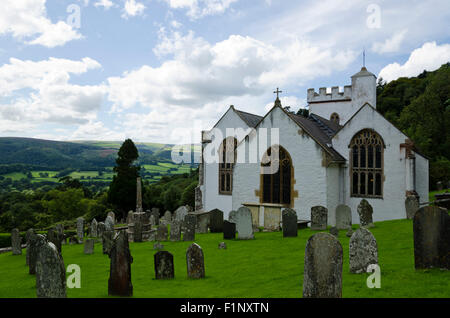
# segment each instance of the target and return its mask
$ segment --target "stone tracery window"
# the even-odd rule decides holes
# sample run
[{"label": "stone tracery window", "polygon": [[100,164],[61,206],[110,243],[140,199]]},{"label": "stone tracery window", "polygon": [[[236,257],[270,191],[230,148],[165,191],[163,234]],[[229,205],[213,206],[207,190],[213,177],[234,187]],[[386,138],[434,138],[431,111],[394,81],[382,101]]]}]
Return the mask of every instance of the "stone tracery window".
[{"label": "stone tracery window", "polygon": [[236,138],[230,137],[224,139],[219,149],[219,194],[230,195],[232,194],[233,184],[233,173],[234,165],[236,161],[236,152],[237,142]]},{"label": "stone tracery window", "polygon": [[356,134],[352,139],[349,147],[350,149],[350,182],[351,196],[356,197],[362,197],[383,198],[383,193],[384,145],[384,143],[380,135],[373,130],[369,129],[364,129]]},{"label": "stone tracery window", "polygon": [[[292,161],[287,151],[283,148],[279,146],[270,147],[265,154],[262,161],[262,168],[268,168],[267,170],[263,169],[264,173],[261,174],[262,190],[262,203],[270,203],[281,204],[289,206],[291,204],[292,166]],[[278,159],[276,153],[278,151]],[[271,173],[267,173],[269,169]]]}]

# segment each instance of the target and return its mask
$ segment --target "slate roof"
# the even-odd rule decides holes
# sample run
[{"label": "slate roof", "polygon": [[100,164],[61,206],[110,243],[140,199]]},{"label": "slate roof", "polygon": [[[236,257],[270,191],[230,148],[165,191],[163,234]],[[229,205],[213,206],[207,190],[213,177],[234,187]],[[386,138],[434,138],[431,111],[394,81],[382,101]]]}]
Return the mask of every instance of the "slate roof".
[{"label": "slate roof", "polygon": [[264,117],[260,116],[246,112],[245,112],[235,109],[235,110],[240,117],[249,125],[249,127],[255,128],[260,121]]}]

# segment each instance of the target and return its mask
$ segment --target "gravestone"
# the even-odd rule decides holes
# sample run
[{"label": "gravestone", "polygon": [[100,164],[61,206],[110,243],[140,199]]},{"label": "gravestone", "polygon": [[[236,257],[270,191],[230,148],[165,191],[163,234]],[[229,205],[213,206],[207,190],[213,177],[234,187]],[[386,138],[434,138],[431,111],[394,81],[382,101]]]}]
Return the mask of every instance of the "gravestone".
[{"label": "gravestone", "polygon": [[253,233],[252,220],[252,215],[250,210],[246,207],[240,207],[234,217],[236,221],[236,230],[238,233],[238,239],[243,240],[253,239],[254,237]]},{"label": "gravestone", "polygon": [[90,233],[90,237],[95,238],[98,236],[98,232],[97,230],[98,228],[98,224],[95,218],[91,221]]},{"label": "gravestone", "polygon": [[170,224],[171,221],[172,223],[172,213],[170,211],[166,211],[164,215],[164,218],[168,225],[169,224]]},{"label": "gravestone", "polygon": [[164,245],[159,242],[158,242],[154,244],[153,247],[154,250],[162,250],[164,249]]},{"label": "gravestone", "polygon": [[372,264],[378,264],[378,253],[377,242],[375,238],[370,231],[364,228],[359,228],[361,229],[356,230],[351,237],[349,244],[349,265],[351,273],[366,273],[367,267]]},{"label": "gravestone", "polygon": [[154,217],[155,225],[159,225],[160,213],[158,208],[152,208],[151,212],[151,215],[155,216]]},{"label": "gravestone", "polygon": [[228,221],[232,223],[236,223],[236,217],[237,211],[233,210],[231,211],[230,212],[228,217]]},{"label": "gravestone", "polygon": [[416,196],[412,195],[408,195],[405,200],[405,204],[406,214],[407,219],[413,219],[415,214],[419,209],[419,202]]},{"label": "gravestone", "polygon": [[62,238],[59,234],[56,229],[52,228],[47,231],[47,239],[48,241],[53,243],[57,249],[59,253],[61,253],[62,243],[61,245]]},{"label": "gravestone", "polygon": [[111,211],[107,213],[107,217],[111,217],[112,223],[114,226],[116,222],[116,217],[114,212],[112,211]]},{"label": "gravestone", "polygon": [[64,225],[60,223],[56,225],[55,228],[60,239],[61,239],[61,243],[62,245],[66,244],[66,237],[64,231]]},{"label": "gravestone", "polygon": [[114,231],[105,231],[102,236],[102,250],[103,254],[109,254],[110,251],[113,245],[114,235]]},{"label": "gravestone", "polygon": [[224,223],[223,211],[222,211],[218,209],[215,209],[209,212],[210,218],[209,226],[211,233],[221,233],[223,230],[223,221]]},{"label": "gravestone", "polygon": [[133,241],[136,242],[142,242],[143,240],[144,221],[145,217],[145,213],[137,213],[137,212],[133,214],[133,222],[134,226],[133,227]]},{"label": "gravestone", "polygon": [[105,231],[114,231],[114,224],[115,226],[114,220],[112,216],[108,215],[105,220]]},{"label": "gravestone", "polygon": [[159,251],[154,255],[154,259],[155,277],[157,280],[164,279],[173,279],[174,277],[174,268],[173,255],[170,253],[166,251]]},{"label": "gravestone", "polygon": [[197,213],[191,213],[196,216],[196,233],[205,234],[207,234],[209,229],[210,217],[209,213],[207,212],[201,212]]},{"label": "gravestone", "polygon": [[84,219],[83,217],[79,217],[78,219],[77,217],[77,234],[78,242],[80,245],[83,241],[84,233]]},{"label": "gravestone", "polygon": [[438,268],[450,270],[450,217],[446,209],[434,206],[427,206],[421,208],[415,213],[413,221],[414,245],[414,250],[415,268],[419,269]]},{"label": "gravestone", "polygon": [[150,219],[149,219],[151,227],[155,226],[156,224],[155,217],[152,213],[152,215],[150,215]]},{"label": "gravestone", "polygon": [[304,267],[303,298],[342,298],[342,277],[343,255],[343,250],[341,244],[332,234],[321,232],[310,237],[306,245]]},{"label": "gravestone", "polygon": [[97,228],[97,234],[100,239],[102,239],[103,235],[103,233],[104,233],[106,229],[105,224],[104,222],[99,222]]},{"label": "gravestone", "polygon": [[180,222],[184,221],[185,218],[189,211],[188,207],[186,206],[181,206],[174,212],[174,216],[173,219]]},{"label": "gravestone", "polygon": [[86,239],[84,246],[84,254],[92,254],[94,253],[94,249],[95,241],[94,239]]},{"label": "gravestone", "polygon": [[338,230],[346,230],[351,229],[352,225],[352,216],[351,209],[348,205],[341,204],[336,207],[336,226]]},{"label": "gravestone", "polygon": [[357,211],[359,215],[360,219],[360,226],[365,228],[369,228],[374,227],[372,215],[373,215],[373,209],[372,207],[367,200],[363,199],[358,206]]},{"label": "gravestone", "polygon": [[38,298],[66,298],[66,272],[63,260],[55,245],[51,242],[46,242],[39,247],[36,263],[36,292]]},{"label": "gravestone", "polygon": [[282,210],[282,225],[283,237],[298,237],[297,216],[296,211],[292,209],[288,208]]},{"label": "gravestone", "polygon": [[28,248],[27,249],[27,253],[29,256],[29,264],[28,262],[29,270],[29,274],[33,274],[32,275],[36,274],[36,264],[40,248],[46,244],[47,244],[47,240],[44,235],[38,234],[31,234],[29,240],[30,240],[30,244]]},{"label": "gravestone", "polygon": [[184,226],[184,230],[183,241],[194,241],[195,239],[196,218],[196,216],[191,214],[187,214],[185,217]]},{"label": "gravestone", "polygon": [[124,231],[120,231],[115,236],[113,240],[113,244],[109,254],[110,260],[110,276],[108,282],[108,295],[113,296],[133,296],[133,287],[131,279],[131,263],[134,262],[129,249],[128,234]]},{"label": "gravestone", "polygon": [[134,212],[130,210],[127,215],[127,224],[129,224],[133,223],[133,214]]},{"label": "gravestone", "polygon": [[220,244],[219,242],[218,248],[221,249],[227,249],[227,246],[225,242],[221,242]]},{"label": "gravestone", "polygon": [[177,221],[173,221],[170,227],[170,241],[180,241],[181,239],[181,223]]},{"label": "gravestone", "polygon": [[336,237],[340,236],[339,235],[339,229],[338,231],[337,227],[331,227],[329,231],[330,234]]},{"label": "gravestone", "polygon": [[223,224],[223,238],[226,240],[231,240],[236,238],[236,224],[228,221],[224,221]]},{"label": "gravestone", "polygon": [[29,265],[30,251],[30,244],[31,244],[30,240],[33,235],[36,235],[35,230],[31,228],[27,230],[26,235],[25,237],[27,246],[26,253],[26,263],[27,267]]},{"label": "gravestone", "polygon": [[346,234],[346,236],[350,238],[353,234],[354,233],[352,229],[349,229]]},{"label": "gravestone", "polygon": [[327,228],[328,213],[328,209],[322,206],[315,206],[311,208],[311,230],[326,230]]},{"label": "gravestone", "polygon": [[195,279],[205,278],[205,272],[204,257],[203,252],[201,248],[198,244],[194,243],[187,249],[186,255],[187,265],[187,274],[188,278]]},{"label": "gravestone", "polygon": [[157,229],[156,240],[159,241],[167,241],[168,235],[168,229],[166,225],[162,224],[160,224]]},{"label": "gravestone", "polygon": [[69,239],[69,245],[75,245],[79,243],[77,238],[75,236],[71,236]]},{"label": "gravestone", "polygon": [[22,238],[21,238],[19,230],[16,228],[14,228],[11,233],[11,239],[12,251],[12,255],[21,255],[22,253],[21,242]]}]

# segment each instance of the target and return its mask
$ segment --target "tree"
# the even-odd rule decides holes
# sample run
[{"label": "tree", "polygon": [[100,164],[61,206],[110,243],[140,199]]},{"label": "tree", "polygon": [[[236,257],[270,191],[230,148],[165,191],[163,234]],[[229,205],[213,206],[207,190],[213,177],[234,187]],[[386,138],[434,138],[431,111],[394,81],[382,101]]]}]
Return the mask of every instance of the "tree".
[{"label": "tree", "polygon": [[139,165],[134,165],[134,163],[139,157],[138,151],[135,145],[131,139],[127,139],[122,145],[119,150],[114,169],[115,174],[109,188],[108,195],[108,203],[112,204],[123,217],[128,210],[134,210],[136,206],[136,180],[139,175],[140,168]]}]

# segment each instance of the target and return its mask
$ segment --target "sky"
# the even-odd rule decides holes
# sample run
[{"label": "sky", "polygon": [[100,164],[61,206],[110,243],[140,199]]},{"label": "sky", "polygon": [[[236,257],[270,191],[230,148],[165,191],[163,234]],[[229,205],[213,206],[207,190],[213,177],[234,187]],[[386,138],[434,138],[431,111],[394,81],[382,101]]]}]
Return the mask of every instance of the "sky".
[{"label": "sky", "polygon": [[240,110],[263,115],[273,106],[275,96],[273,92],[278,87],[282,90],[281,103],[295,110],[306,107],[306,89],[349,85],[351,76],[359,71],[363,63],[363,50],[366,56],[365,63],[368,70],[387,81],[418,75],[424,70],[432,71],[450,60],[450,2],[446,0],[417,1],[413,0],[382,1],[330,0],[293,1],[283,0],[1,0],[0,23],[0,137],[12,136],[59,140],[89,140],[120,141],[130,137],[133,141],[179,144],[200,142],[200,131],[212,128],[231,104]]}]

